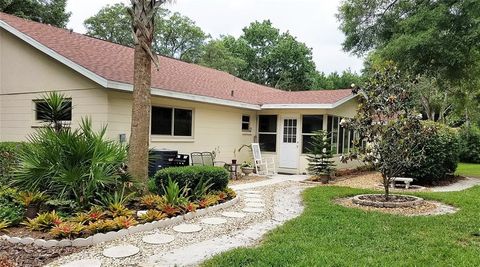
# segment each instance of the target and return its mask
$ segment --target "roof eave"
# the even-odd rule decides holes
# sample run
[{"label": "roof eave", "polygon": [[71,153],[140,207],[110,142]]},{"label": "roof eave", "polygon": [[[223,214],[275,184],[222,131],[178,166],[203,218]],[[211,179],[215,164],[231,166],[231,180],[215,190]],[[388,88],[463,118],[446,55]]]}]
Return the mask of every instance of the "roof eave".
[{"label": "roof eave", "polygon": [[272,109],[333,109],[355,98],[356,96],[358,96],[353,94],[346,97],[345,97],[334,103],[328,104],[315,104],[311,103],[293,104],[265,104],[261,105],[261,109],[263,110]]}]

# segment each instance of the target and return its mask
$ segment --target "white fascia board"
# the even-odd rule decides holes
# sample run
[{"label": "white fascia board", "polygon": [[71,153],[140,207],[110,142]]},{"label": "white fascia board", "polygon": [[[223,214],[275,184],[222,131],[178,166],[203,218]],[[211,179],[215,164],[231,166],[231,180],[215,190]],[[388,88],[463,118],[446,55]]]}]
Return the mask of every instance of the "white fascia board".
[{"label": "white fascia board", "polygon": [[[260,106],[236,101],[228,100],[205,96],[196,95],[192,94],[178,92],[157,88],[151,88],[151,94],[155,96],[159,96],[171,98],[198,102],[212,104],[241,108],[246,109],[256,110],[260,110]],[[134,87],[131,84],[116,82],[109,81],[107,87],[113,89],[132,92]]]},{"label": "white fascia board", "polygon": [[332,104],[265,104],[261,106],[262,111],[263,110],[272,109],[332,109],[337,107],[351,100],[357,96],[352,94]]},{"label": "white fascia board", "polygon": [[19,31],[15,28],[11,26],[7,23],[1,20],[0,21],[0,27],[7,31],[41,51],[51,57],[55,59],[74,70],[91,80],[95,82],[104,87],[106,87],[108,82],[107,79],[104,78],[87,69],[72,61],[44,45],[27,35]]}]

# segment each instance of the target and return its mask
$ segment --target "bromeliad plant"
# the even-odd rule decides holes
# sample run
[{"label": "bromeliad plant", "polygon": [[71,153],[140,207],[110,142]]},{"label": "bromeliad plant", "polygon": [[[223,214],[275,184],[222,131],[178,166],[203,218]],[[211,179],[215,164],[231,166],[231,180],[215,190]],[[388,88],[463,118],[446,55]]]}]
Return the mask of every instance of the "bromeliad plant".
[{"label": "bromeliad plant", "polygon": [[420,142],[414,142],[422,137],[422,129],[419,116],[414,107],[411,90],[413,83],[402,76],[393,64],[388,64],[383,69],[376,72],[366,83],[364,88],[354,88],[354,92],[359,94],[359,108],[357,114],[353,120],[342,120],[341,126],[355,130],[357,134],[353,143],[355,148],[349,154],[342,157],[343,162],[354,159],[361,159],[365,162],[372,164],[382,175],[386,201],[390,198],[389,186],[393,178],[402,174],[409,168],[416,165],[424,156],[422,152],[423,148]]}]

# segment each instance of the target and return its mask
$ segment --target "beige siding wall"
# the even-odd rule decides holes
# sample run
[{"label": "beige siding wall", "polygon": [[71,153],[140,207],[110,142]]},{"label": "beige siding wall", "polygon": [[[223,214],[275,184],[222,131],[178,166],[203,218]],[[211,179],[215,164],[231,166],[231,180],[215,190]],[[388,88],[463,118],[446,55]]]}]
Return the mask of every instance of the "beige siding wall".
[{"label": "beige siding wall", "polygon": [[71,97],[73,105],[72,120],[72,126],[76,128],[82,117],[91,116],[95,129],[106,123],[108,110],[107,105],[107,95],[105,89],[101,89],[98,85],[80,75],[39,51],[7,32],[0,29],[0,141],[21,141],[26,139],[27,135],[33,132],[35,127],[40,126],[39,122],[35,121],[33,100],[41,98],[42,94],[48,91],[63,91],[67,97]]},{"label": "beige siding wall", "polygon": [[[253,142],[254,128],[251,133],[246,133],[242,132],[241,125],[242,115],[250,115],[252,128],[256,123],[256,115],[255,111],[245,110],[220,106],[187,101],[183,101],[160,97],[152,97],[152,104],[155,106],[193,109],[193,138],[182,138],[151,135],[151,147],[160,149],[164,148],[177,150],[181,153],[189,154],[192,152],[199,152],[219,150],[217,160],[221,161],[230,162],[234,157],[234,150],[239,148],[243,144],[249,144]],[[110,137],[118,140],[120,134],[127,134],[127,141],[130,133],[131,105],[132,105],[131,94],[127,93],[111,91],[108,95],[109,103],[109,113],[108,117]],[[243,150],[235,156],[240,161],[250,160],[250,151]]]}]

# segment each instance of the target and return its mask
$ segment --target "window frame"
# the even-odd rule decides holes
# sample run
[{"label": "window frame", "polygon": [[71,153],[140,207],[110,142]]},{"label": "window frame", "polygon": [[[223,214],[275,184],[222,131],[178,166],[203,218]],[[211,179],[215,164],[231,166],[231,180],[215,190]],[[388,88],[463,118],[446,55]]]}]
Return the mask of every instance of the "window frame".
[{"label": "window frame", "polygon": [[[43,125],[41,124],[46,122],[45,121],[40,119],[39,121],[38,117],[37,104],[40,103],[45,103],[47,102],[42,99],[34,99],[32,100],[33,110],[33,120],[37,126]],[[71,97],[69,98],[65,98],[65,102],[70,102],[71,107],[70,110],[70,120],[61,120],[61,122],[67,123],[71,123],[73,120],[73,101]]]},{"label": "window frame", "polygon": [[[251,124],[251,115],[243,114],[242,115],[241,122],[241,126],[242,132],[247,133],[251,133],[252,129]],[[247,125],[247,129],[245,129],[242,127],[246,124]],[[243,120],[245,119],[243,118],[248,117],[248,121]]]},{"label": "window frame", "polygon": [[[261,147],[260,136],[261,135],[273,135],[275,136],[274,141],[275,139],[275,146],[273,151],[263,150],[264,149],[260,150],[263,152],[270,153],[275,153],[277,152],[278,138],[278,134],[277,136],[278,130],[278,120],[279,116],[274,114],[261,114],[263,115],[258,115],[257,119],[258,127],[258,142]],[[260,121],[262,116],[266,116],[275,117],[275,132],[264,132],[260,131]]]},{"label": "window frame", "polygon": [[310,154],[306,151],[304,151],[304,136],[313,136],[315,135],[313,132],[309,133],[305,133],[304,130],[304,118],[308,116],[312,116],[321,117],[321,122],[322,122],[319,130],[315,130],[318,131],[322,131],[324,126],[323,124],[324,124],[325,115],[323,114],[305,114],[301,116],[302,120],[302,128],[301,126],[302,131],[301,136],[302,140],[301,145],[301,154],[307,155]]},{"label": "window frame", "polygon": [[[178,107],[159,105],[151,105],[150,131],[150,136],[155,137],[167,138],[184,139],[193,139],[194,137],[194,126],[195,110],[192,108]],[[156,108],[154,107],[158,108],[171,109],[171,127],[170,134],[158,134],[152,133],[153,112],[153,108]],[[191,127],[190,132],[192,133],[188,136],[180,135],[175,135],[175,110],[186,110],[191,112]]]}]

